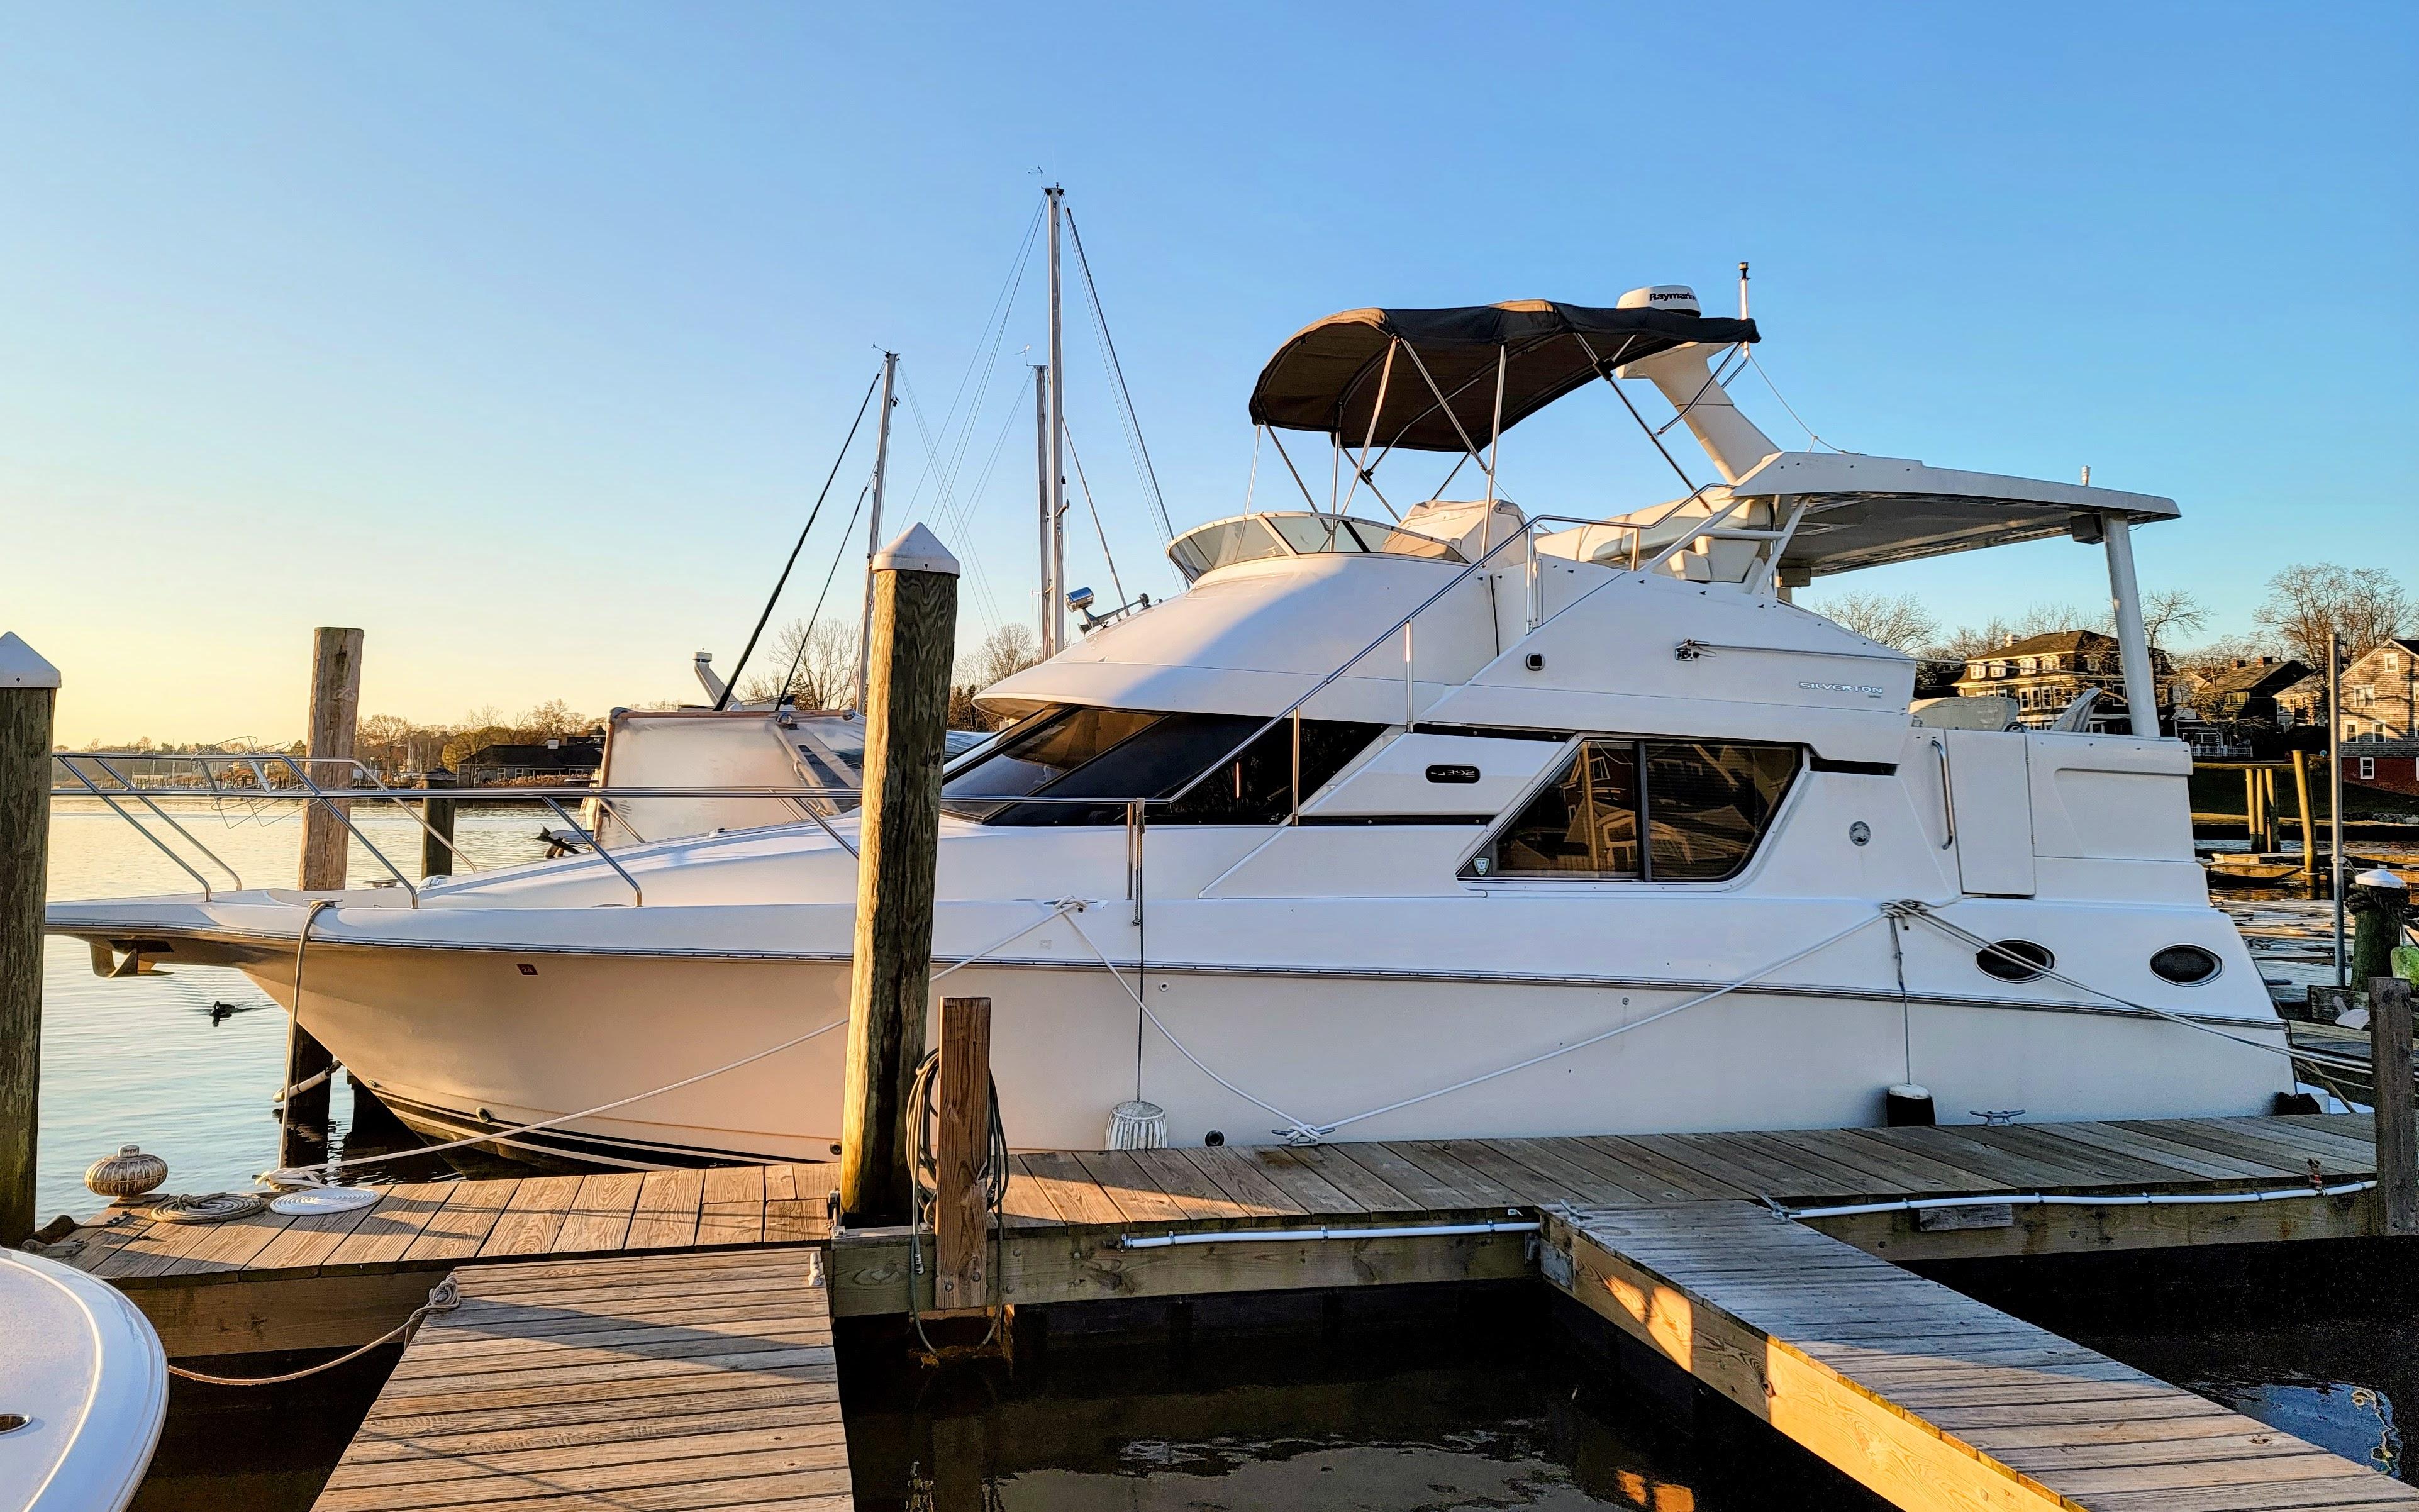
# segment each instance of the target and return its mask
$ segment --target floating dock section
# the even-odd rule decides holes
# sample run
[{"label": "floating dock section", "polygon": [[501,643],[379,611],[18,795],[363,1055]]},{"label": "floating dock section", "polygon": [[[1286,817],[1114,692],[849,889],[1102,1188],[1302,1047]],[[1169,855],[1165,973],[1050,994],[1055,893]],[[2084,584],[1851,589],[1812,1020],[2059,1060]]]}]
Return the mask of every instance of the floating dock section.
[{"label": "floating dock section", "polygon": [[1713,1202],[1559,1212],[1548,1221],[1544,1271],[1548,1281],[1721,1396],[1901,1507],[2184,1512],[2251,1508],[2419,1508],[2419,1490],[2222,1407],[1754,1205]]},{"label": "floating dock section", "polygon": [[434,1512],[450,1507],[501,1512],[605,1508],[762,1508],[771,1512],[844,1512],[854,1504],[828,1309],[807,1252],[778,1251],[495,1266],[461,1271],[454,1307],[434,1314],[408,1346],[315,1505],[315,1512]]}]

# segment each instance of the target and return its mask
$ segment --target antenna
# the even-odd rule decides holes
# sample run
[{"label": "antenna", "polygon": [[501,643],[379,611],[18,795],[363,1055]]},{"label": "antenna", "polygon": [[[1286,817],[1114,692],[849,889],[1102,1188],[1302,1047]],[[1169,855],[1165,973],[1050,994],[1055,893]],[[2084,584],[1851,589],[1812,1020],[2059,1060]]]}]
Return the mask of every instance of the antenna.
[{"label": "antenna", "polygon": [[1742,259],[1737,265],[1738,272],[1739,315],[1741,319],[1749,318],[1749,263]]}]

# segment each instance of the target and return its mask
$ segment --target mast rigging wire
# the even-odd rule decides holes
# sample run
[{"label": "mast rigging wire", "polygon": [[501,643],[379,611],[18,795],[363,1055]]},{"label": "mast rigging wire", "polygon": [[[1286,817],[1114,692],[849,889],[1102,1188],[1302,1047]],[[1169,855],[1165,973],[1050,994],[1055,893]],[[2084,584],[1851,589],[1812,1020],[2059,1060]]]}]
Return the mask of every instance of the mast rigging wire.
[{"label": "mast rigging wire", "polygon": [[1766,372],[1753,351],[1749,349],[1747,364],[1753,367],[1776,399],[1814,443],[1842,455],[1854,455],[1822,438],[1807,424],[1789,403]]},{"label": "mast rigging wire", "polygon": [[764,628],[819,514],[880,382],[881,374],[877,372],[861,403],[860,407],[812,509],[741,654],[713,707],[718,712],[726,707],[738,686],[740,676]]},{"label": "mast rigging wire", "polygon": [[[824,585],[809,615],[802,624],[802,630],[789,668],[781,684],[772,697],[777,710],[781,700],[789,696],[811,637],[820,622],[821,611],[836,576],[839,563],[847,553],[851,535],[872,486],[872,481],[870,475],[843,529]],[[826,699],[833,689],[822,689],[822,695]]]},{"label": "mast rigging wire", "polygon": [[1117,564],[1106,536],[1103,523],[1074,445],[1071,426],[1066,432],[1069,455],[1074,466],[1078,481],[1106,559],[1117,602],[1121,606],[1127,602]]},{"label": "mast rigging wire", "polygon": [[[947,526],[963,541],[970,538],[974,501],[961,501],[954,488],[955,464],[944,468],[931,429],[911,379],[902,384],[920,443],[925,447],[928,477],[937,476],[932,508],[940,512]],[[996,597],[989,582],[979,553],[969,552],[967,564],[987,613],[995,621],[999,618]],[[963,435],[970,439],[975,416],[970,414]]]},{"label": "mast rigging wire", "polygon": [[1136,450],[1142,472],[1152,495],[1160,519],[1163,542],[1174,540],[1172,522],[1148,452],[1114,344],[1073,213],[1071,208],[1067,212],[1068,224],[1103,349],[1122,403],[1121,416],[1128,429],[1130,444]]}]

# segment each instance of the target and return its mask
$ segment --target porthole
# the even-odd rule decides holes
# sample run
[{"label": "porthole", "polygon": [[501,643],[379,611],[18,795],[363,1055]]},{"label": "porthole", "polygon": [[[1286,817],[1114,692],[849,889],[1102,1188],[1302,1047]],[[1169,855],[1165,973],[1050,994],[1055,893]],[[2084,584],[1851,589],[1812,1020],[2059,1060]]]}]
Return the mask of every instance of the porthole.
[{"label": "porthole", "polygon": [[2176,945],[2159,950],[2150,959],[2150,970],[2163,980],[2180,985],[2196,985],[2215,978],[2221,970],[2221,962],[2213,952],[2198,946]]},{"label": "porthole", "polygon": [[2000,980],[2016,982],[2035,980],[2055,966],[2055,956],[2047,948],[2031,941],[2011,939],[2000,941],[1976,954],[1977,964],[1985,974]]}]

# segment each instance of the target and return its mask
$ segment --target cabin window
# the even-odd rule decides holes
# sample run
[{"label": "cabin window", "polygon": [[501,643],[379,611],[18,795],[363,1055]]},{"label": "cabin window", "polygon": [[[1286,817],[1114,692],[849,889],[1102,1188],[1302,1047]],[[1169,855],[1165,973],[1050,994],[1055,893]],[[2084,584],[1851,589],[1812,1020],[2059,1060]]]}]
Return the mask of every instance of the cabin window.
[{"label": "cabin window", "polygon": [[[942,794],[948,811],[995,826],[1122,825],[1131,800],[1166,798],[1202,777],[1179,802],[1149,809],[1148,823],[1264,825],[1285,820],[1294,809],[1293,724],[1282,721],[1236,751],[1265,721],[1262,717],[1062,706],[1047,710],[1005,733],[992,752],[948,777]],[[1331,779],[1381,731],[1381,725],[1313,719],[1302,721],[1301,795],[1306,797]],[[1062,801],[1096,797],[1097,804]]]},{"label": "cabin window", "polygon": [[1713,742],[1585,740],[1569,764],[1464,869],[1465,877],[1577,877],[1672,882],[1719,881],[1742,871],[1801,764],[1796,748]]}]

